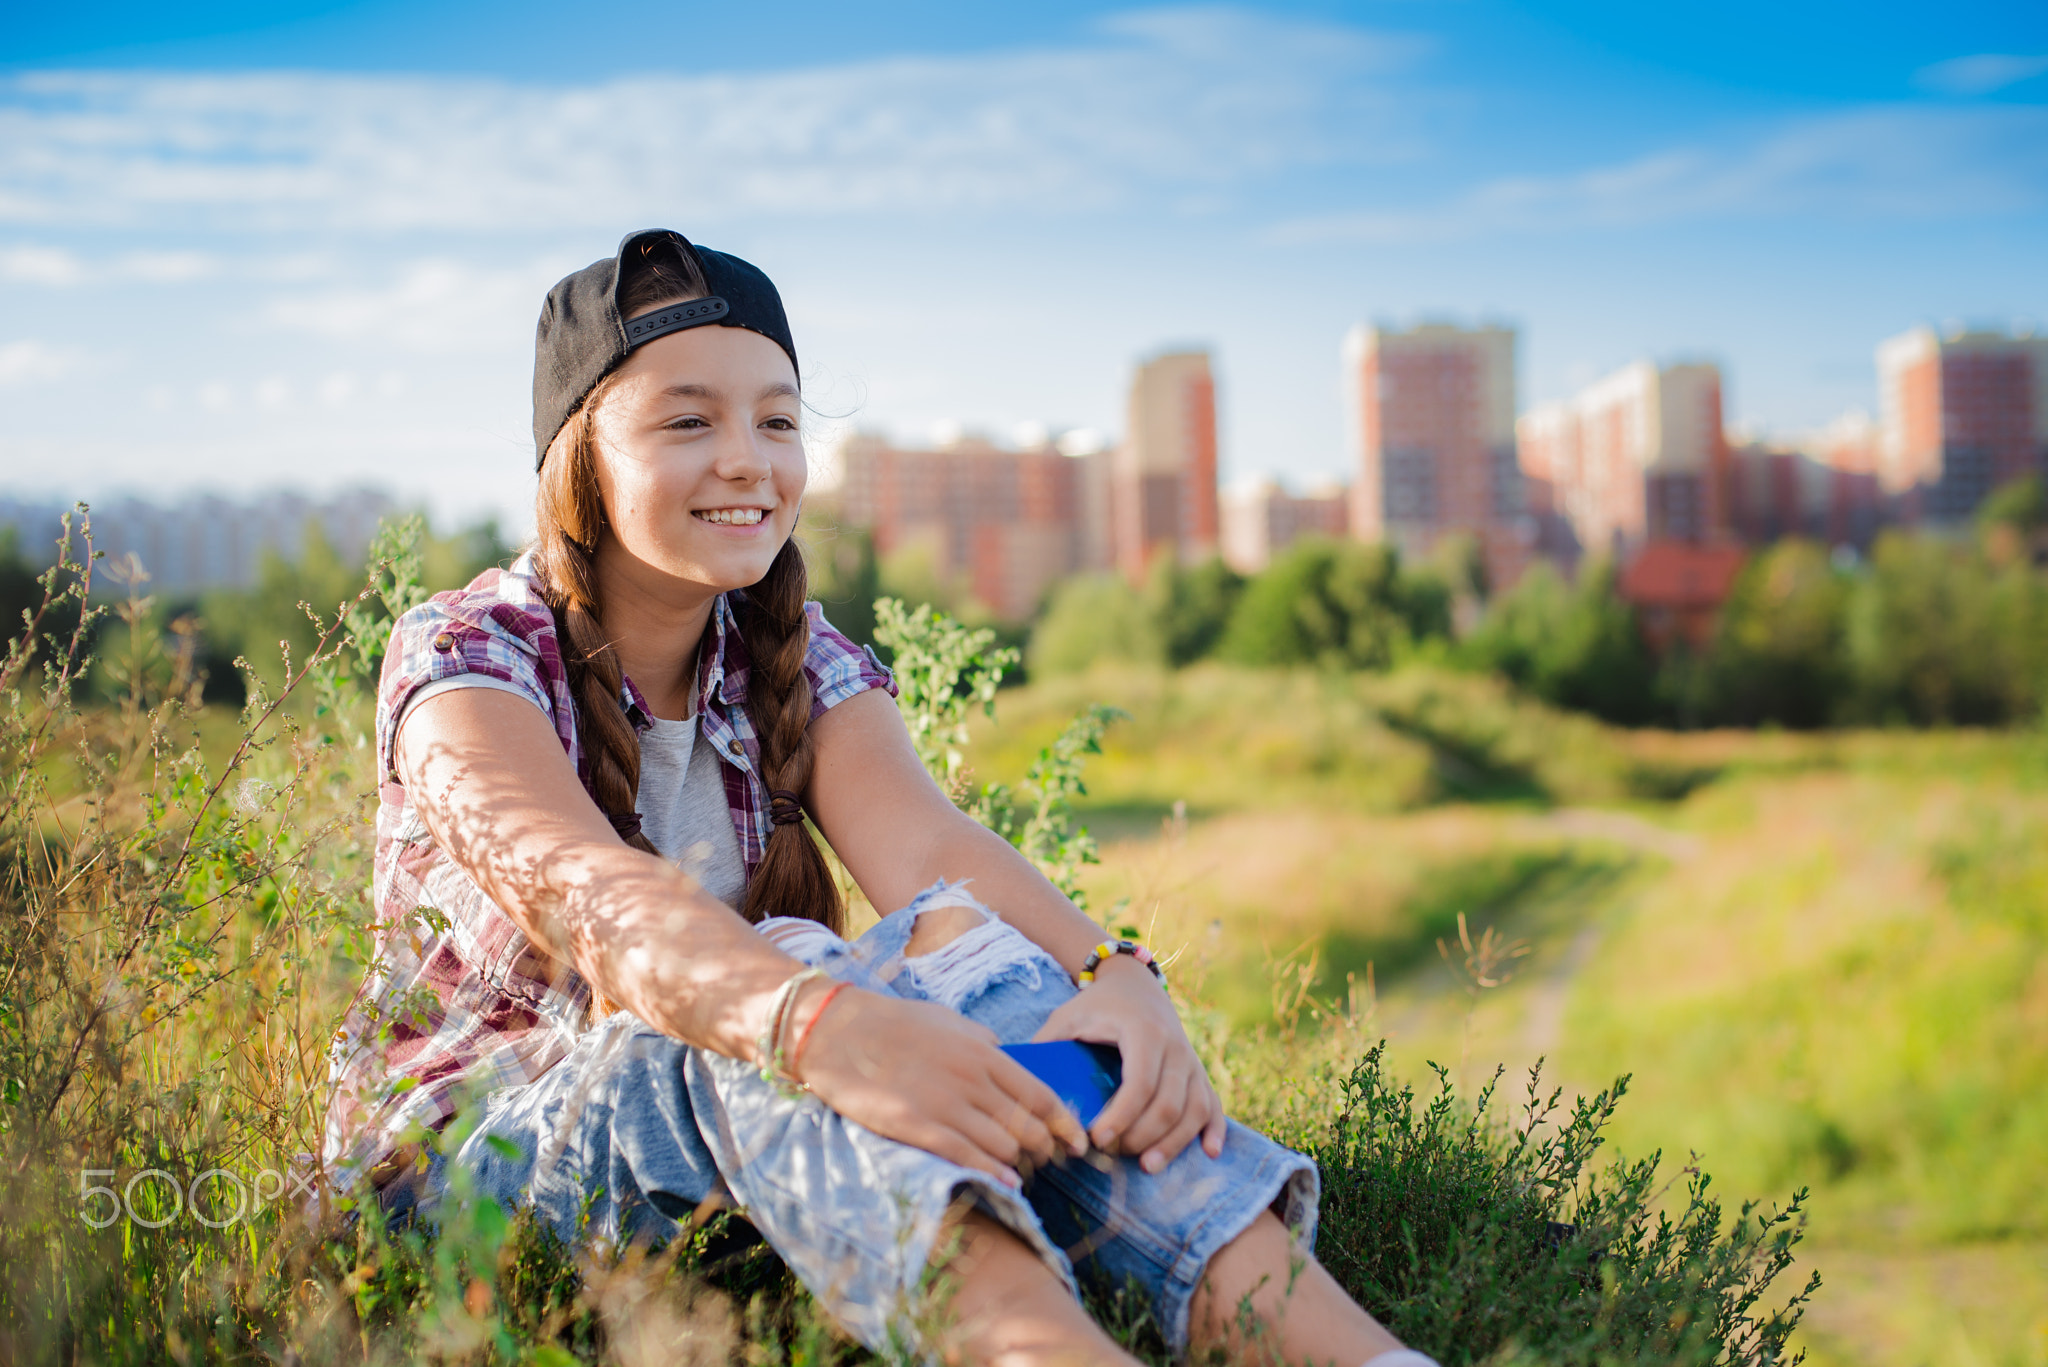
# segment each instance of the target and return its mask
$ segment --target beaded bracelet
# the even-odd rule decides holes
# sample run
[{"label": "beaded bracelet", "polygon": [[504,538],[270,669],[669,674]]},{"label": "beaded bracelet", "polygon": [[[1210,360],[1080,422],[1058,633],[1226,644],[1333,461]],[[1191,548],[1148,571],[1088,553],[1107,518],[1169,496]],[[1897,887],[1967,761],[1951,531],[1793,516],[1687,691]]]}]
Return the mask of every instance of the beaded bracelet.
[{"label": "beaded bracelet", "polygon": [[1164,975],[1149,949],[1137,942],[1128,939],[1103,942],[1090,952],[1076,978],[1077,983],[1084,984],[1092,982],[1100,965],[1108,959],[1120,955],[1129,955],[1147,967],[1164,987]]}]

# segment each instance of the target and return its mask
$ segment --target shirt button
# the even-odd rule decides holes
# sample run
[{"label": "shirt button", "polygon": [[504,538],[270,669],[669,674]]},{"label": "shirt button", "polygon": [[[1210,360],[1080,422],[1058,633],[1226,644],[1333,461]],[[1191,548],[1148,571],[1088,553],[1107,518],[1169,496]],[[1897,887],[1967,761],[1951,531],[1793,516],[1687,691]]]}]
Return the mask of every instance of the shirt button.
[{"label": "shirt button", "polygon": [[738,739],[731,740],[728,747],[731,753],[737,756],[744,754],[744,744]]},{"label": "shirt button", "polygon": [[454,639],[451,634],[444,632],[435,637],[432,643],[434,649],[439,652],[446,653],[452,650],[454,645]]}]

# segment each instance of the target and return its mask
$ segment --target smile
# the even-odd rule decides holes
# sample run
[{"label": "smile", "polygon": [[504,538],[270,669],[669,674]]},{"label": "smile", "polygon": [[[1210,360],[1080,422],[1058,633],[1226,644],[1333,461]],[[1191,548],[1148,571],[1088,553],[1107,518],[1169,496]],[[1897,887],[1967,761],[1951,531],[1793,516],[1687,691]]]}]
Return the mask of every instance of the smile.
[{"label": "smile", "polygon": [[693,515],[705,521],[725,525],[753,525],[762,521],[765,515],[765,510],[757,508],[734,508],[728,509],[696,510]]}]

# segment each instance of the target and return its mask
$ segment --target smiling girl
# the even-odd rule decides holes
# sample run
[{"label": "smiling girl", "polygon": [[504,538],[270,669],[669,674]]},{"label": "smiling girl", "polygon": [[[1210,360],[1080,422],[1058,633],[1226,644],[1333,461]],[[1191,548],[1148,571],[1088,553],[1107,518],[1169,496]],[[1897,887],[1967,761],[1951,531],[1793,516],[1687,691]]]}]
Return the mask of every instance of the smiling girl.
[{"label": "smiling girl", "polygon": [[[1143,1286],[1173,1346],[1244,1348],[1242,1303],[1268,1324],[1262,1343],[1288,1362],[1417,1363],[1310,1259],[1318,1184],[1310,1161],[1227,1119],[1147,955],[1113,944],[1014,849],[953,806],[919,764],[892,700],[893,680],[809,604],[795,531],[806,480],[795,347],[774,285],[749,263],[649,230],[551,290],[539,323],[535,373],[536,541],[518,561],[407,613],[395,624],[379,691],[378,957],[337,1045],[327,1160],[341,1181],[367,1184],[387,1210],[435,1209],[457,1164],[480,1192],[533,1210],[566,1237],[667,1238],[719,1205],[735,1205],[854,1337],[956,1362],[1129,1362],[1075,1299],[1075,1272]],[[1121,1052],[1123,1083],[1088,1129],[999,1045],[1034,1040],[1095,1040]],[[807,816],[876,908],[901,908],[849,943],[836,887]],[[452,1154],[416,1141],[474,1103],[475,1126]],[[919,1302],[935,1268],[953,1289],[937,1336]]]}]

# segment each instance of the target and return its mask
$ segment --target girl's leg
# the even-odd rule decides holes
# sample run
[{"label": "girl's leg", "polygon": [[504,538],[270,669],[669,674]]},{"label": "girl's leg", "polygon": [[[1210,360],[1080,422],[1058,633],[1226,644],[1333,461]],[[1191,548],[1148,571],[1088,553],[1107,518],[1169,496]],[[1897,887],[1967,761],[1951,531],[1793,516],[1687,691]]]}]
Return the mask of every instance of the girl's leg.
[{"label": "girl's leg", "polygon": [[[1401,1350],[1402,1344],[1351,1299],[1320,1264],[1297,1249],[1287,1230],[1269,1210],[1212,1258],[1190,1306],[1190,1344],[1197,1354],[1221,1347],[1230,1362],[1335,1364],[1339,1367],[1359,1367],[1382,1354]],[[1240,1310],[1249,1303],[1251,1325]]]},{"label": "girl's leg", "polygon": [[[1200,1212],[1243,1203],[1239,1187],[1269,1194],[1290,1160],[1305,1168],[1303,1161],[1236,1126],[1221,1165],[1191,1151],[1161,1178],[1147,1177],[1124,1159],[1094,1198],[1072,1184],[1088,1174],[1078,1169],[1042,1173],[1033,1199],[1049,1231],[1075,1255],[1110,1234],[1095,1258],[1113,1279],[1134,1273],[1157,1291],[1178,1282],[1190,1344],[1197,1349],[1222,1349],[1231,1361],[1335,1364],[1358,1367],[1402,1345],[1347,1295],[1326,1270],[1305,1254],[1280,1218],[1262,1208],[1242,1233],[1199,1261],[1161,1278],[1164,1264],[1182,1265],[1201,1245],[1188,1231],[1205,1225]],[[1021,941],[996,951],[966,972],[920,970],[919,961],[967,937],[988,938],[988,914],[977,906],[940,903],[919,915],[907,936],[896,941],[916,983],[942,989],[935,995],[1008,1037],[1025,1039],[1073,989],[1051,961],[1021,982],[1001,965],[1026,950]],[[1240,1309],[1248,1300],[1254,1331],[1245,1335]],[[973,980],[983,971],[998,985],[984,992]],[[1149,1232],[1127,1227],[1158,1222]],[[1172,1319],[1168,1304],[1161,1304],[1163,1321]]]},{"label": "girl's leg", "polygon": [[954,1251],[943,1270],[956,1284],[945,1312],[949,1327],[943,1338],[944,1361],[984,1367],[1076,1367],[1086,1364],[1132,1364],[1136,1361],[1118,1348],[1038,1254],[1004,1226],[979,1211],[971,1211],[955,1226]]},{"label": "girl's leg", "polygon": [[[1012,1232],[980,1211],[970,1211],[952,1228],[953,1251],[943,1270],[955,1286],[945,1312],[952,1329],[944,1344],[946,1361],[995,1367],[1083,1364],[1130,1364],[1135,1362],[1109,1338],[1039,1255]],[[905,958],[916,959],[934,952],[987,923],[983,914],[970,907],[942,904],[918,915],[904,949]]]}]

